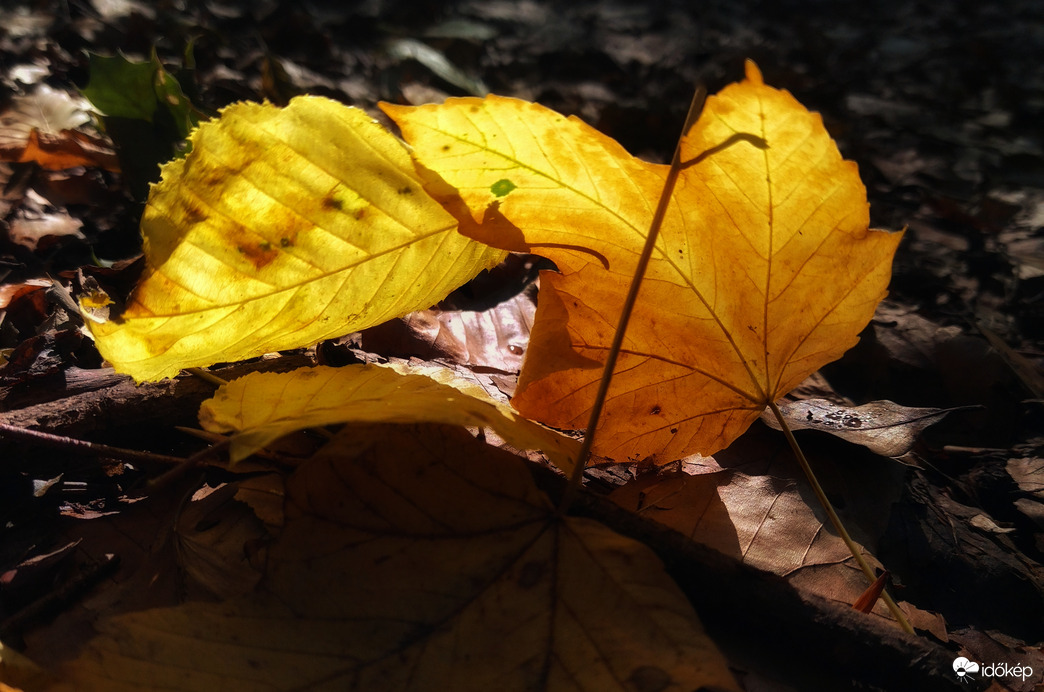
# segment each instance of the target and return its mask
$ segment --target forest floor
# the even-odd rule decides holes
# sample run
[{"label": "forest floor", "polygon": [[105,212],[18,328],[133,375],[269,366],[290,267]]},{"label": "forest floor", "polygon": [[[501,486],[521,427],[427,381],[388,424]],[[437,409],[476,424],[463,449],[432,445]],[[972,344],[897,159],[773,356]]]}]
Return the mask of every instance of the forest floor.
[{"label": "forest floor", "polygon": [[[955,410],[919,434],[915,447],[897,459],[876,454],[855,438],[798,433],[861,544],[887,568],[920,636],[952,654],[939,671],[938,689],[964,682],[949,667],[953,658],[1032,669],[1033,676],[976,676],[974,689],[1034,690],[1044,682],[1044,135],[1044,6],[1029,1],[937,3],[920,0],[854,4],[805,1],[756,2],[465,0],[450,2],[158,2],[5,2],[0,20],[0,423],[160,455],[187,457],[205,444],[186,432],[213,386],[192,377],[137,388],[105,366],[69,304],[95,281],[125,300],[141,267],[140,198],[154,167],[119,172],[111,150],[76,104],[88,79],[88,52],[147,60],[154,50],[197,107],[208,114],[241,99],[286,104],[295,94],[321,94],[363,109],[387,124],[376,103],[418,104],[489,92],[526,99],[581,118],[646,161],[669,161],[695,84],[716,91],[742,78],[744,59],[754,59],[769,85],[785,89],[821,116],[844,157],[855,161],[868,191],[872,227],[907,231],[895,259],[889,293],[857,346],[794,392],[791,399],[825,398],[847,407],[874,402]],[[184,510],[183,495],[204,483],[235,482],[224,468],[174,482],[181,495],[150,497],[143,483],[165,470],[161,461],[85,455],[0,432],[0,641],[47,667],[75,657],[99,613],[117,600],[122,611],[173,604],[194,592],[181,583],[129,598],[126,590],[157,564],[153,539]],[[768,541],[791,544],[791,567],[775,567],[794,587],[849,605],[860,578],[843,556],[814,563],[802,552],[823,525],[779,434],[760,423],[721,455],[658,472],[629,465],[590,469],[588,489],[633,511],[688,484],[692,504],[745,489],[742,502],[797,502],[804,523],[777,527]],[[519,345],[493,341],[433,346],[435,331],[419,332],[415,320],[372,331],[344,345],[328,344],[282,356],[290,363],[334,363],[366,351],[375,357],[448,361],[491,371],[481,354],[491,352],[501,385],[517,374]],[[534,263],[524,259],[460,290],[439,308],[457,316],[516,301],[491,317],[524,326],[533,307],[518,307]],[[747,689],[810,689],[800,672],[780,672],[777,653],[739,653],[747,643],[682,585]],[[20,158],[38,114],[91,134],[95,162],[69,167]],[[699,541],[758,567],[771,563],[730,506],[736,533],[716,540],[692,509],[660,520]],[[849,684],[877,690],[920,673],[900,670],[882,683],[851,669]]]}]

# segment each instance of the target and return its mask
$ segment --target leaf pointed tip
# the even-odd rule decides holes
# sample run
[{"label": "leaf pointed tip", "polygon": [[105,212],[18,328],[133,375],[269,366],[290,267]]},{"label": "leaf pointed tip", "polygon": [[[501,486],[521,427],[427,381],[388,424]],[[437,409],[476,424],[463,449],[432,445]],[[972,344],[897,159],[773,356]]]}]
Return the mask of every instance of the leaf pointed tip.
[{"label": "leaf pointed tip", "polygon": [[760,85],[764,84],[762,73],[753,60],[748,58],[745,62],[745,74],[746,80],[756,85]]}]

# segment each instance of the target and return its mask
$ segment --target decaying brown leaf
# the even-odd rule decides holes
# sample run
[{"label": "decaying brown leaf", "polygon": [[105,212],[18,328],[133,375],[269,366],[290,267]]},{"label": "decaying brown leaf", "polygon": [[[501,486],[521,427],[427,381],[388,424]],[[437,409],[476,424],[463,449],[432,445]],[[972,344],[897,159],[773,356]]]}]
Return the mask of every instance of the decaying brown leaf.
[{"label": "decaying brown leaf", "polygon": [[[809,506],[794,481],[766,476],[750,476],[737,471],[723,471],[698,475],[674,474],[663,477],[645,476],[616,490],[610,497],[623,507],[665,524],[699,542],[751,565],[783,576],[800,588],[848,605],[855,601],[866,588],[865,580],[844,542],[828,528]],[[873,612],[888,618],[887,609],[880,602]],[[864,555],[872,565],[881,566],[864,549]]]},{"label": "decaying brown leaf", "polygon": [[97,166],[112,170],[119,170],[116,154],[107,141],[75,129],[91,121],[88,112],[89,104],[84,100],[41,84],[31,94],[15,97],[7,110],[0,114],[0,161],[23,162],[33,161],[46,170],[59,170],[82,166]]},{"label": "decaying brown leaf", "polygon": [[29,189],[21,207],[8,222],[7,235],[11,241],[34,251],[48,238],[59,236],[72,236],[84,241],[87,237],[81,232],[82,223],[79,219],[73,218],[65,209],[55,208],[45,199],[34,191]]},{"label": "decaying brown leaf", "polygon": [[1023,457],[1009,460],[1006,466],[1006,470],[1019,487],[1027,496],[1017,498],[1014,502],[1016,509],[1033,522],[1038,530],[1036,541],[1038,549],[1044,549],[1044,459],[1032,457]]},{"label": "decaying brown leaf", "polygon": [[[919,408],[903,406],[887,400],[877,401],[858,406],[843,406],[824,399],[811,399],[786,403],[778,407],[792,430],[808,429],[826,432],[856,444],[861,445],[882,456],[900,457],[912,449],[920,433],[926,428],[940,421],[949,413],[957,409]],[[762,415],[763,422],[777,430],[783,429],[773,415]]]},{"label": "decaying brown leaf", "polygon": [[252,562],[244,547],[262,541],[267,534],[261,521],[248,505],[232,500],[238,489],[237,485],[225,484],[217,488],[206,486],[194,494],[192,501],[185,504],[174,527],[173,538],[179,566],[185,579],[218,597],[229,597],[251,591],[262,576],[259,565]]},{"label": "decaying brown leaf", "polygon": [[514,296],[485,311],[431,309],[413,312],[398,320],[392,320],[364,331],[361,336],[363,350],[379,353],[386,357],[416,357],[424,359],[440,358],[471,367],[514,373],[520,370],[536,311],[535,300],[526,292]]}]

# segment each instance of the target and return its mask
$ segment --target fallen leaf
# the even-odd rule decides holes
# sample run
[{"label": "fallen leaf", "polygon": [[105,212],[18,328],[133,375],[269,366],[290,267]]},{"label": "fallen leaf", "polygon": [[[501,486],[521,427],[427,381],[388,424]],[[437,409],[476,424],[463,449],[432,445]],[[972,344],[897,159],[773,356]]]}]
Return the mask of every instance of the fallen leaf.
[{"label": "fallen leaf", "polygon": [[250,592],[262,576],[261,570],[249,560],[247,546],[264,540],[267,535],[266,528],[248,505],[232,500],[239,490],[238,483],[214,488],[207,486],[195,493],[179,512],[172,535],[178,561],[179,576],[191,586],[204,589],[208,594],[226,598]]},{"label": "fallen leaf", "polygon": [[475,368],[492,369],[507,373],[516,373],[520,370],[529,338],[536,307],[533,296],[524,291],[484,311],[431,309],[411,313],[400,320],[392,320],[364,331],[360,336],[362,349],[388,357],[417,357],[423,359],[439,358]]},{"label": "fallen leaf", "polygon": [[154,51],[149,61],[134,61],[121,54],[111,56],[89,53],[89,80],[83,91],[84,96],[105,116],[152,122],[158,118],[166,120],[183,139],[198,122],[198,112],[185,96],[179,84],[165,69]]},{"label": "fallen leaf", "polygon": [[35,252],[46,239],[64,236],[70,236],[82,240],[87,239],[81,230],[82,222],[68,214],[67,210],[52,208],[48,201],[32,190],[28,190],[21,208],[8,219],[7,237],[13,242]]},{"label": "fallen leaf", "polygon": [[1026,497],[1018,497],[1014,502],[1015,508],[1033,524],[1038,530],[1035,538],[1038,548],[1044,547],[1044,458],[1024,457],[1009,459],[1006,465],[1006,471]]},{"label": "fallen leaf", "polygon": [[[755,65],[747,63],[747,79],[708,99],[704,113],[683,140],[681,174],[626,336],[593,451],[610,458],[667,462],[697,452],[710,455],[740,435],[768,404],[855,344],[887,288],[893,255],[902,234],[870,231],[865,191],[854,163],[842,159],[818,115],[808,112],[789,93],[766,87]],[[452,99],[440,106],[381,106],[404,132],[431,192],[459,217],[463,233],[499,247],[542,254],[554,261],[561,273],[543,273],[536,322],[514,404],[522,414],[557,427],[585,427],[604,358],[669,168],[633,159],[619,144],[579,121],[530,103],[492,96],[482,99]]]},{"label": "fallen leaf", "polygon": [[481,96],[489,93],[489,89],[480,78],[475,78],[467,75],[450,61],[444,53],[420,41],[410,38],[396,38],[388,41],[385,46],[388,56],[397,63],[401,63],[412,60],[424,66],[436,76],[464,92],[477,96]]},{"label": "fallen leaf", "polygon": [[30,279],[21,283],[6,283],[0,284],[0,310],[6,310],[17,301],[31,294],[39,292],[43,289],[51,286],[53,282],[49,279]]},{"label": "fallen leaf", "polygon": [[9,107],[0,114],[0,161],[21,162],[34,162],[46,170],[59,170],[82,166],[98,166],[111,170],[119,170],[116,155],[108,142],[94,135],[76,129],[90,122],[87,103],[83,98],[70,96],[67,92],[55,90],[45,84],[39,84],[30,94],[14,97]]},{"label": "fallen leaf", "polygon": [[509,443],[521,449],[536,449],[544,452],[551,461],[565,471],[571,470],[579,448],[577,441],[519,416],[508,405],[495,401],[479,386],[462,380],[445,368],[392,365],[353,365],[337,368],[321,366],[284,373],[253,373],[224,385],[200,407],[200,423],[207,431],[223,433],[235,432],[230,451],[231,460],[238,461],[283,436],[300,429],[349,422],[386,422],[407,423],[428,422],[492,428]]},{"label": "fallen leaf", "polygon": [[1036,363],[1013,349],[997,334],[980,322],[977,326],[979,330],[1001,357],[1005,361],[1029,392],[1038,399],[1044,399],[1044,376]]},{"label": "fallen leaf", "polygon": [[1018,485],[1019,489],[1036,496],[1044,501],[1044,459],[1033,457],[1012,458],[1007,462],[1006,469],[1008,473]]},{"label": "fallen leaf", "polygon": [[142,221],[147,269],[120,319],[90,326],[102,355],[119,370],[141,381],[173,376],[181,368],[239,360],[269,352],[309,345],[430,306],[482,270],[498,263],[505,254],[458,235],[455,220],[425,193],[402,144],[363,112],[321,97],[298,97],[285,109],[253,103],[236,104],[224,110],[220,119],[203,124],[193,133],[191,154],[164,165],[162,181],[153,187]]},{"label": "fallen leaf", "polygon": [[[692,539],[753,566],[785,577],[797,587],[849,606],[866,590],[866,580],[844,542],[821,521],[805,501],[795,481],[767,476],[750,476],[737,471],[726,470],[699,475],[673,474],[663,477],[648,475],[619,488],[609,497],[623,507],[673,528]],[[889,618],[887,608],[879,602],[872,612]],[[872,565],[880,566],[874,558],[862,548],[863,555]]]},{"label": "fallen leaf", "polygon": [[649,549],[590,520],[558,516],[520,461],[449,427],[381,427],[348,431],[289,478],[287,525],[270,552],[268,575],[257,593],[219,603],[195,603],[104,619],[79,659],[61,669],[58,690],[218,689],[499,690],[563,690],[738,689],[724,660],[703,630],[689,604]]},{"label": "fallen leaf", "polygon": [[[135,199],[144,202],[149,193],[149,185],[158,181],[160,163],[186,152],[185,139],[204,116],[186,96],[176,78],[166,70],[153,49],[149,61],[133,61],[120,54],[111,57],[89,53],[89,78],[83,93],[100,113],[102,125],[117,146],[122,173],[121,178]],[[187,63],[192,61],[191,43],[185,58]]]},{"label": "fallen leaf", "polygon": [[[887,400],[878,401],[858,406],[843,406],[824,399],[809,399],[782,404],[778,407],[791,430],[808,429],[822,431],[863,446],[882,456],[899,457],[909,452],[924,429],[940,421],[949,413],[966,407],[945,409],[906,407]],[[782,429],[775,417],[765,414],[761,420],[776,430]]]},{"label": "fallen leaf", "polygon": [[44,683],[45,679],[43,672],[31,661],[17,651],[0,642],[0,692],[20,692],[24,689],[39,688]]}]

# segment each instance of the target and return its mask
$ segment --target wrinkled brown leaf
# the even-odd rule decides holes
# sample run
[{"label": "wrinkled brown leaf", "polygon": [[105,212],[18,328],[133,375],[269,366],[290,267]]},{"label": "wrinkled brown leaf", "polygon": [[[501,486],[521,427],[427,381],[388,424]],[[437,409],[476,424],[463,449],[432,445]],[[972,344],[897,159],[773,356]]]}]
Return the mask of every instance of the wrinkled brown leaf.
[{"label": "wrinkled brown leaf", "polygon": [[[724,470],[700,475],[671,474],[660,477],[648,475],[618,489],[609,496],[622,507],[667,525],[692,539],[753,566],[785,577],[798,587],[832,600],[851,605],[866,588],[866,581],[843,541],[820,520],[806,502],[794,481],[766,476],[750,476],[737,471]],[[878,603],[873,613],[889,617],[883,604]],[[880,566],[864,549],[863,553],[872,566]]]},{"label": "wrinkled brown leaf", "polygon": [[[780,411],[792,430],[810,429],[829,433],[853,443],[861,445],[882,456],[899,457],[909,452],[924,429],[942,420],[947,414],[960,408],[943,409],[906,407],[887,400],[877,401],[858,406],[845,406],[823,399],[811,399],[786,403],[780,406]],[[777,430],[782,429],[773,415],[767,411],[762,417],[763,422]]]},{"label": "wrinkled brown leaf", "polygon": [[1007,463],[1006,468],[1007,472],[1015,482],[1020,490],[1027,494],[1027,497],[1018,497],[1014,502],[1015,508],[1032,522],[1038,530],[1036,537],[1036,543],[1039,550],[1044,550],[1044,459],[1034,457],[1012,458]]},{"label": "wrinkled brown leaf", "polygon": [[485,311],[451,310],[433,309],[413,312],[398,320],[393,320],[361,332],[363,350],[379,353],[386,357],[416,357],[424,359],[440,358],[475,368],[492,369],[514,374],[520,370],[536,311],[534,300],[528,293],[521,293]]},{"label": "wrinkled brown leaf", "polygon": [[1044,459],[1031,457],[1027,458],[1023,457],[1009,460],[1006,467],[1008,472],[1016,482],[1020,489],[1033,494],[1044,500]]}]

